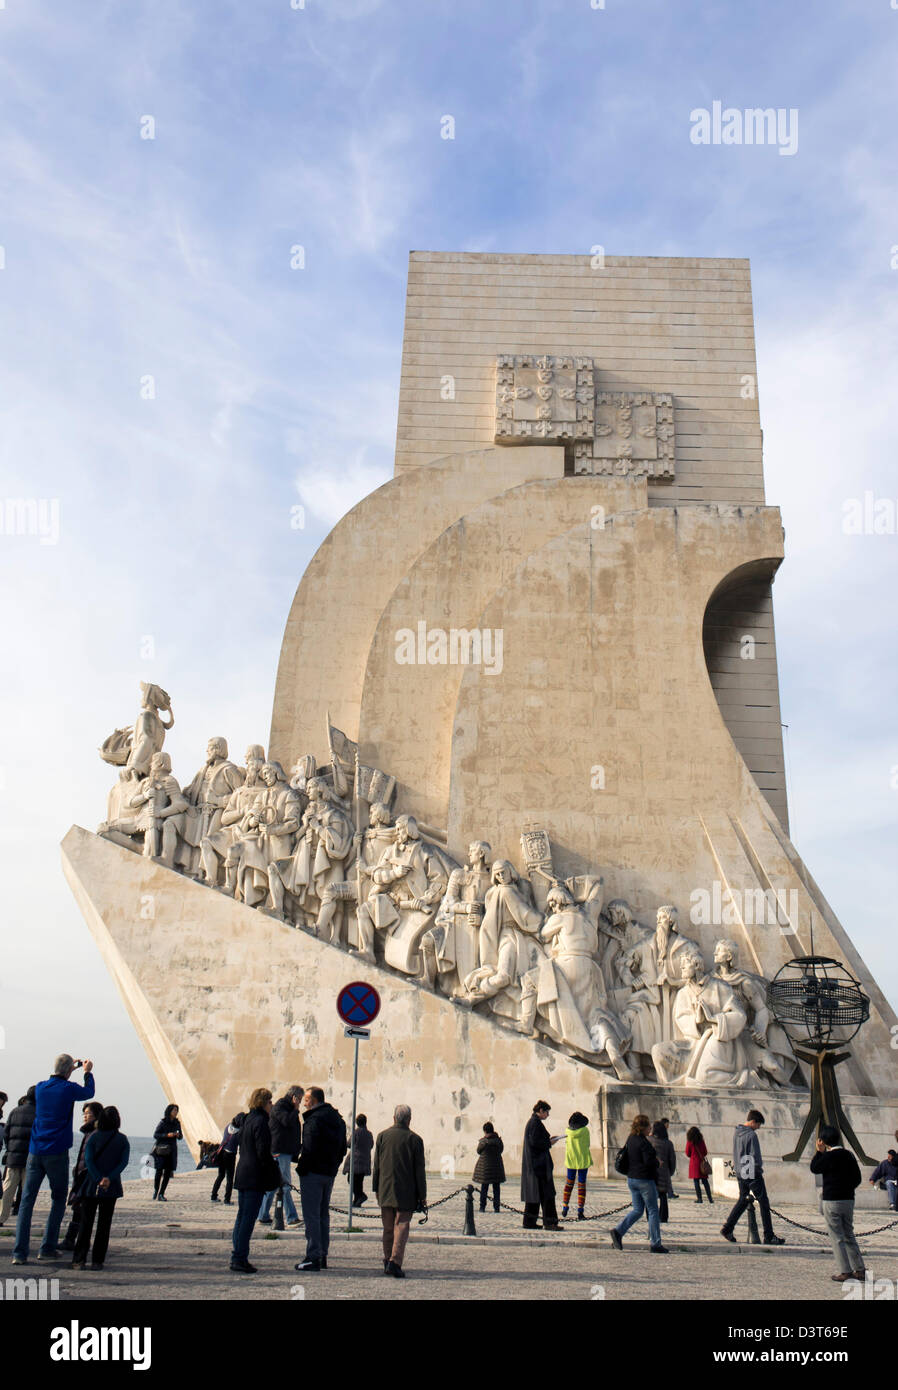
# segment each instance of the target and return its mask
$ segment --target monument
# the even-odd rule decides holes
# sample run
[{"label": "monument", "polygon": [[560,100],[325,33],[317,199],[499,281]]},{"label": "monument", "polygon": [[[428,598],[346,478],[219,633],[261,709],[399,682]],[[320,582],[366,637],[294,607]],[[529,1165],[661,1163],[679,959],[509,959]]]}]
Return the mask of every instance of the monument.
[{"label": "monument", "polygon": [[586,256],[411,253],[394,478],[355,506],[331,531],[301,578],[285,627],[268,744],[233,762],[224,736],[210,738],[204,765],[183,787],[162,747],[173,701],[161,686],[143,686],[135,729],[116,729],[100,750],[117,774],[98,835],[74,826],[63,841],[64,870],[167,1093],[178,1100],[188,1140],[213,1137],[254,1086],[317,1082],[347,1097],[353,1057],[333,1004],[340,987],[361,976],[378,988],[384,1007],[370,1038],[362,1102],[373,1120],[408,1102],[432,1163],[469,1168],[485,1118],[504,1134],[511,1169],[534,1097],[588,1114],[607,1166],[636,1110],[701,1127],[712,1153],[729,1154],[731,1129],[752,1103],[763,1109],[773,1199],[808,1189],[804,1166],[775,1164],[794,1147],[808,1109],[808,1073],[767,1006],[767,984],[789,960],[816,950],[845,961],[870,1000],[870,1016],[842,1065],[842,1101],[870,1153],[891,1140],[898,1089],[890,1040],[897,1019],[789,839],[771,587],[784,550],[780,514],[764,497],[748,262]]}]

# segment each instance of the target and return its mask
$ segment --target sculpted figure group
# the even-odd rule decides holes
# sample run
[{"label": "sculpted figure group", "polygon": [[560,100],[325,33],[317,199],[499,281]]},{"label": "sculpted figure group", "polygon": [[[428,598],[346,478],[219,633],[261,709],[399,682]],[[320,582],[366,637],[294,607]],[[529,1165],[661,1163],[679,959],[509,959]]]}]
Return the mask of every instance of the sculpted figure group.
[{"label": "sculpted figure group", "polygon": [[[141,684],[141,711],[133,729],[117,729],[100,750],[103,759],[121,768],[99,833],[294,927],[304,929],[444,994],[460,1008],[476,1010],[629,1081],[716,1087],[804,1085],[790,1042],[767,1012],[765,979],[741,968],[734,941],[718,940],[710,969],[698,943],[679,931],[677,908],[667,903],[657,909],[654,929],[640,924],[623,898],[605,902],[603,878],[589,874],[559,879],[546,832],[529,825],[522,837],[523,873],[480,839],[469,844],[467,862],[460,866],[414,816],[389,810],[395,784],[375,769],[356,767],[351,791],[345,764],[319,769],[312,754],[300,757],[289,775],[256,744],[247,748],[244,768],[230,761],[225,738],[209,739],[205,762],[183,792],[161,747],[173,719],[169,695],[157,685]],[[350,744],[339,734],[341,759]]]}]

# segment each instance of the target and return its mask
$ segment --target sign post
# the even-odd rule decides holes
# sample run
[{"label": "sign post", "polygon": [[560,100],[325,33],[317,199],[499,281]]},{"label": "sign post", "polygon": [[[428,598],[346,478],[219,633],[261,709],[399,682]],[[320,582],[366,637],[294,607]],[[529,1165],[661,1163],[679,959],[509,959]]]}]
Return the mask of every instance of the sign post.
[{"label": "sign post", "polygon": [[356,981],[344,987],[337,997],[337,1012],[345,1025],[344,1036],[354,1038],[354,1069],[349,1154],[349,1215],[346,1233],[351,1233],[354,1195],[354,1149],[352,1139],[354,1132],[357,1101],[359,1053],[359,1040],[370,1038],[370,1030],[365,1026],[376,1018],[380,1009],[380,998],[376,989],[366,983]]}]

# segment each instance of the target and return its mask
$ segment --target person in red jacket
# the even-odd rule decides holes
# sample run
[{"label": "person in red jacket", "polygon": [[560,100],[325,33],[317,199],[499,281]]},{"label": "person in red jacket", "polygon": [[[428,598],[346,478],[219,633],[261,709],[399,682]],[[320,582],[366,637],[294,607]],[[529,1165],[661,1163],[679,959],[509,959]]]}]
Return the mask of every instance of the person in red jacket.
[{"label": "person in red jacket", "polygon": [[702,1204],[701,1186],[704,1186],[709,1204],[714,1204],[709,1182],[710,1165],[707,1161],[707,1148],[701,1132],[695,1125],[687,1131],[685,1153],[689,1161],[689,1177],[693,1180],[697,1203]]}]

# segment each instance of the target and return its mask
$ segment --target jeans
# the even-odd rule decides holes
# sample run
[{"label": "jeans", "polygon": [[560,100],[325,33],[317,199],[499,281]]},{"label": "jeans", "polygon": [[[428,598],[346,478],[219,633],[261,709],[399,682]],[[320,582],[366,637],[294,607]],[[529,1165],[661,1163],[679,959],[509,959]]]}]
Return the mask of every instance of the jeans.
[{"label": "jeans", "polygon": [[619,1235],[623,1237],[632,1225],[646,1212],[650,1244],[654,1246],[659,1245],[661,1241],[657,1186],[654,1180],[628,1178],[628,1187],[631,1195],[632,1207],[616,1228]]},{"label": "jeans", "polygon": [[405,1250],[409,1237],[412,1212],[385,1205],[380,1209],[383,1226],[383,1257],[385,1261],[391,1261],[401,1269]]},{"label": "jeans", "polygon": [[890,1207],[894,1209],[898,1208],[898,1182],[887,1179],[885,1184]]},{"label": "jeans", "polygon": [[853,1228],[854,1199],[822,1200],[823,1215],[840,1272],[849,1274],[858,1273],[864,1269],[864,1263],[855,1236]]},{"label": "jeans", "polygon": [[232,1239],[233,1243],[231,1264],[242,1264],[248,1262],[250,1240],[264,1194],[257,1190],[238,1190],[238,1210],[234,1225]]},{"label": "jeans", "polygon": [[91,1259],[94,1264],[103,1265],[107,1253],[112,1219],[117,1198],[86,1198],[81,1201],[81,1218],[72,1262],[86,1262],[95,1217],[96,1215],[96,1233],[94,1237]]},{"label": "jeans", "polygon": [[[291,1164],[294,1160],[290,1154],[280,1153],[276,1160],[280,1170],[283,1181],[283,1200],[285,1219],[291,1221],[298,1219],[294,1200],[290,1189],[291,1179]],[[265,1193],[260,1216],[267,1219],[270,1215],[272,1204],[276,1197],[278,1188]]]},{"label": "jeans", "polygon": [[51,1209],[47,1219],[40,1249],[42,1254],[54,1252],[58,1245],[60,1226],[65,1213],[69,1175],[69,1157],[68,1152],[53,1154],[41,1154],[29,1153],[16,1229],[15,1256],[27,1261],[30,1249],[30,1236],[33,1208],[44,1177],[48,1178],[52,1201]]},{"label": "jeans", "polygon": [[754,1195],[759,1206],[763,1229],[763,1239],[770,1242],[774,1235],[769,1201],[763,1176],[752,1179],[738,1178],[739,1198],[726,1219],[723,1229],[730,1233],[748,1206],[749,1194]]},{"label": "jeans", "polygon": [[498,1213],[500,1209],[500,1182],[493,1183],[482,1183],[480,1187],[480,1195],[479,1208],[482,1213],[486,1210],[488,1192],[490,1187],[492,1187],[493,1208]]},{"label": "jeans", "polygon": [[329,1245],[329,1202],[335,1177],[321,1174],[305,1174],[300,1179],[300,1188],[302,1212],[307,1236],[306,1260],[321,1260],[327,1257]]}]

